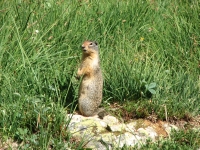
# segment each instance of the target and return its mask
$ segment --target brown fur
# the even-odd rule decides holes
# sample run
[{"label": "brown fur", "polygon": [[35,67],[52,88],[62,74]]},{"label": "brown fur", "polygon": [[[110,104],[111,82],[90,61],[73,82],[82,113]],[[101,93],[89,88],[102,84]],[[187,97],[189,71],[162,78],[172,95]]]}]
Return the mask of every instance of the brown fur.
[{"label": "brown fur", "polygon": [[78,98],[79,109],[82,115],[87,116],[92,116],[102,112],[102,109],[99,109],[99,105],[100,105],[102,101],[102,97],[103,81],[102,72],[100,66],[99,51],[98,46],[96,42],[89,41],[85,41],[82,46],[83,54],[82,53],[82,58],[80,66],[78,69],[77,75],[78,77],[82,76],[83,77],[80,85],[79,92],[79,100]]}]

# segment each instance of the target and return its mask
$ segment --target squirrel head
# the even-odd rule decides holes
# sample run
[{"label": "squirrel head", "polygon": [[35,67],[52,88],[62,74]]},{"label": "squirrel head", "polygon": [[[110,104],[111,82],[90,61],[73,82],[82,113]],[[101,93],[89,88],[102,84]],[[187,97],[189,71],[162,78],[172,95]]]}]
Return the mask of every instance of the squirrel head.
[{"label": "squirrel head", "polygon": [[86,41],[82,44],[81,48],[82,46],[83,53],[87,54],[96,53],[98,52],[98,46],[97,42],[93,41]]}]

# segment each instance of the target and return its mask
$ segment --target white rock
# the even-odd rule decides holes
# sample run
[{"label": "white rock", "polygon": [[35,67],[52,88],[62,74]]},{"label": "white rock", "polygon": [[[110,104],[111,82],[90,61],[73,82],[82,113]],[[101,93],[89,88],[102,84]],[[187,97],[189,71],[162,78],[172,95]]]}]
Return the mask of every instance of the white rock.
[{"label": "white rock", "polygon": [[101,134],[101,140],[107,144],[110,145],[116,144],[115,143],[117,140],[116,135],[111,132],[109,132]]},{"label": "white rock", "polygon": [[122,123],[122,124],[119,123],[114,125],[112,124],[108,124],[109,127],[112,132],[124,132],[125,130],[125,126],[126,128],[125,124]]},{"label": "white rock", "polygon": [[115,144],[117,148],[118,147],[122,148],[124,145],[129,146],[133,146],[137,144],[143,144],[146,140],[146,138],[142,138],[138,135],[135,135],[128,132],[124,132],[126,133],[117,136],[117,140],[115,141],[119,142]]},{"label": "white rock", "polygon": [[[158,135],[158,134],[154,128],[150,125],[145,128],[142,127],[136,130],[137,121],[134,121],[126,124],[124,123],[120,123],[118,119],[116,117],[110,116],[109,115],[104,117],[103,120],[97,117],[98,116],[89,117],[85,117],[80,115],[76,115],[70,114],[68,116],[67,114],[67,119],[71,119],[67,129],[71,132],[72,136],[77,137],[84,140],[86,143],[85,148],[90,148],[99,150],[110,149],[108,150],[113,149],[119,147],[123,147],[124,145],[129,146],[134,146],[138,143],[138,146],[145,144],[146,140],[150,138],[150,139],[154,141]],[[178,130],[177,126],[166,123],[162,126],[169,135],[172,129]],[[105,144],[102,144],[102,142],[105,143]],[[107,146],[105,146],[106,143]],[[142,121],[144,120],[139,120]]]},{"label": "white rock", "polygon": [[175,130],[178,131],[179,130],[178,127],[172,124],[170,124],[170,127]]},{"label": "white rock", "polygon": [[77,115],[69,114],[68,117],[70,118],[67,118],[72,120],[69,122],[81,122],[83,120],[83,116],[79,115]]},{"label": "white rock", "polygon": [[133,146],[137,143],[139,143],[137,142],[141,139],[140,138],[139,139],[137,135],[134,135],[128,132],[127,132],[123,135],[125,135],[126,143],[127,146]]},{"label": "white rock", "polygon": [[[91,149],[100,150],[107,150],[107,149],[101,142],[93,140],[94,141],[90,141],[84,146]],[[108,148],[111,149],[111,146]]]},{"label": "white rock", "polygon": [[145,128],[145,129],[148,133],[148,135],[152,140],[156,140],[155,139],[158,135],[154,129],[155,128],[153,128],[149,126],[149,127]]},{"label": "white rock", "polygon": [[137,130],[139,133],[139,135],[143,136],[147,136],[148,134],[148,133],[144,128],[140,128]]},{"label": "white rock", "polygon": [[136,122],[133,122],[126,124],[126,128],[124,129],[128,132],[132,132],[131,133],[137,132],[136,131],[135,127],[137,123]]},{"label": "white rock", "polygon": [[110,125],[114,125],[119,123],[119,120],[115,117],[107,115],[107,117],[106,115],[103,119],[103,121]]},{"label": "white rock", "polygon": [[106,128],[108,126],[106,122],[100,120],[99,123],[100,123],[102,127]]},{"label": "white rock", "polygon": [[163,125],[163,127],[169,136],[172,130],[173,129],[177,131],[178,129],[178,127],[174,125],[166,123]]}]

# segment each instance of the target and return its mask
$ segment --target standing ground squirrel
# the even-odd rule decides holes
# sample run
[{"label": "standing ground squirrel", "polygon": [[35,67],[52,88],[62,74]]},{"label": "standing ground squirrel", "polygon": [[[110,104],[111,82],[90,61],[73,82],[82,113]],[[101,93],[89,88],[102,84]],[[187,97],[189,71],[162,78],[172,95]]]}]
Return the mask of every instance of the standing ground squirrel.
[{"label": "standing ground squirrel", "polygon": [[99,107],[102,101],[102,97],[103,81],[102,72],[100,66],[99,50],[98,47],[97,43],[92,41],[85,41],[82,45],[82,52],[83,50],[82,56],[82,60],[79,68],[77,74],[78,77],[82,76],[82,79],[79,90],[79,97],[78,101],[79,109],[82,115],[87,116],[93,116],[97,114],[100,116],[99,114],[101,114],[104,110],[100,108]]}]

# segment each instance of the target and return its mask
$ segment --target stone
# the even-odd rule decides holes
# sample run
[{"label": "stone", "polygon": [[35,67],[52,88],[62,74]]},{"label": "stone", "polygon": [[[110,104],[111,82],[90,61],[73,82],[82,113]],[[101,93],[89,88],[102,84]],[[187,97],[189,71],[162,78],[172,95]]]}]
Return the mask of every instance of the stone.
[{"label": "stone", "polygon": [[137,130],[141,136],[147,136],[148,134],[148,133],[144,128],[140,128]]},{"label": "stone", "polygon": [[126,130],[128,132],[134,133],[136,131],[135,127],[137,123],[135,122],[131,122],[127,124],[126,125],[125,131]]},{"label": "stone", "polygon": [[96,116],[92,117],[86,117],[79,115],[74,115],[70,114],[66,117],[71,119],[71,120],[68,125],[68,130],[71,134],[72,137],[75,137],[85,142],[84,147],[84,148],[88,148],[100,150],[104,150],[110,149],[121,148],[126,145],[127,146],[132,147],[136,145],[136,144],[139,146],[145,144],[146,140],[150,139],[154,141],[160,137],[167,132],[169,136],[172,129],[178,130],[177,126],[163,122],[153,123],[146,120],[138,119],[140,120],[132,120],[131,122],[127,123],[120,122],[116,117],[108,115],[101,119]]},{"label": "stone", "polygon": [[153,128],[149,126],[149,127],[145,128],[145,129],[148,133],[148,135],[154,142],[155,138],[159,135],[155,132],[154,128]]},{"label": "stone", "polygon": [[138,142],[140,139],[138,135],[134,135],[129,132],[125,132],[124,135],[125,143],[124,144],[128,146],[134,146],[137,142],[138,144]]},{"label": "stone", "polygon": [[104,122],[110,125],[114,125],[119,123],[119,121],[116,117],[108,115],[104,117],[103,120]]},{"label": "stone", "polygon": [[106,146],[101,143],[100,141],[92,140],[88,142],[84,147],[92,149],[101,150],[107,150]]},{"label": "stone", "polygon": [[110,130],[113,132],[124,132],[126,127],[125,124],[122,123],[122,124],[119,123],[114,125],[110,124],[112,125],[108,124],[109,131]]},{"label": "stone", "polygon": [[170,133],[173,129],[177,131],[178,129],[178,127],[174,125],[166,123],[163,125],[163,127],[169,136],[170,134]]},{"label": "stone", "polygon": [[103,133],[101,136],[101,141],[102,141],[108,145],[114,145],[114,141],[115,143],[117,139],[115,134],[111,132],[106,132],[108,133]]}]

